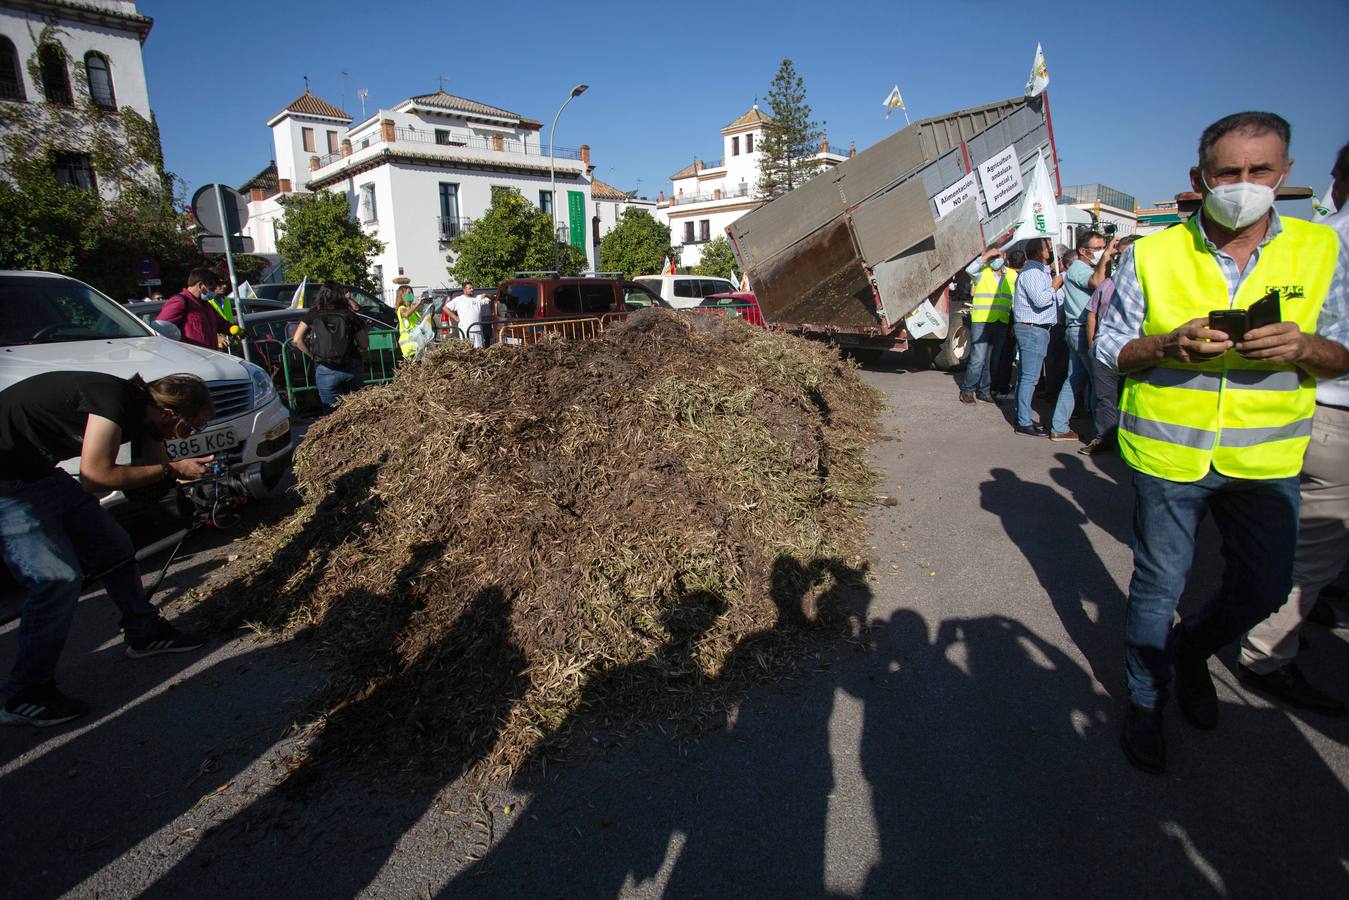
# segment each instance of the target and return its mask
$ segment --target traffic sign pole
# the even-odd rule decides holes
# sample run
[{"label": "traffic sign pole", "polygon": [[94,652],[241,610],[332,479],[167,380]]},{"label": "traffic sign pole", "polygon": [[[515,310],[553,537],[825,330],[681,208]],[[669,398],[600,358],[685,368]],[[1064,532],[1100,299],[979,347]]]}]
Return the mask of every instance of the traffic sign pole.
[{"label": "traffic sign pole", "polygon": [[222,213],[224,237],[224,247],[233,300],[233,307],[242,345],[245,360],[251,362],[251,354],[246,329],[245,314],[241,297],[237,296],[238,284],[231,247],[231,240],[237,227],[228,214],[221,184],[215,183],[214,188],[216,201]]}]

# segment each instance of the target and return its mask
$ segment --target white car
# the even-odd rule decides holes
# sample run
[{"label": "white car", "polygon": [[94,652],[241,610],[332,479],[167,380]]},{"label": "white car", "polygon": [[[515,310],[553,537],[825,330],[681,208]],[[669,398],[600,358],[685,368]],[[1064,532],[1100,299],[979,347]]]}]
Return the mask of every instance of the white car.
[{"label": "white car", "polygon": [[[0,271],[0,391],[37,373],[53,371],[95,371],[126,378],[139,373],[146,382],[174,373],[195,374],[207,382],[217,414],[198,434],[165,443],[171,459],[229,452],[230,473],[239,478],[254,498],[265,497],[288,468],[293,451],[289,414],[266,371],[248,362],[161,336],[104,294],[75,279],[49,272]],[[101,496],[104,507],[114,507],[126,501],[120,490]],[[77,475],[79,460],[75,458],[61,462],[61,467]],[[118,457],[122,463],[130,460],[130,444],[125,444]]]},{"label": "white car", "polygon": [[704,297],[714,294],[734,292],[739,288],[729,280],[717,277],[690,275],[664,275],[640,276],[633,280],[655,293],[675,308],[691,308],[700,306]]}]

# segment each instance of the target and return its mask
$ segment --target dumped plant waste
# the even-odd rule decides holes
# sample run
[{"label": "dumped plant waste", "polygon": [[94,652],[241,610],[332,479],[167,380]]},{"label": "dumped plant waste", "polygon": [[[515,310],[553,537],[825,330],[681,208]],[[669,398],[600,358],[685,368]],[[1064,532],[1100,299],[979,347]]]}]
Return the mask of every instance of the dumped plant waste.
[{"label": "dumped plant waste", "polygon": [[595,340],[473,350],[459,343],[440,347],[388,384],[363,389],[310,429],[294,461],[302,505],[291,517],[253,534],[246,551],[199,600],[202,612],[222,628],[248,623],[270,640],[307,640],[331,661],[332,678],[312,703],[305,760],[378,758],[384,766],[507,777],[535,754],[561,746],[579,722],[609,727],[668,720],[697,726],[739,699],[750,685],[788,671],[809,643],[849,628],[846,592],[864,589],[862,514],[875,480],[862,455],[873,436],[881,398],[831,348],[725,319],[652,310],[636,314]]}]

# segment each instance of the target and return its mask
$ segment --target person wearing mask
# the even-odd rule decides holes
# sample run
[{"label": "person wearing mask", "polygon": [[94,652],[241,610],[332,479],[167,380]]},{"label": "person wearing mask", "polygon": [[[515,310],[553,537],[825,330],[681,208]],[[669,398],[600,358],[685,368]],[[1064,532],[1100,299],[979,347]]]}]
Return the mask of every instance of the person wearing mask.
[{"label": "person wearing mask", "polygon": [[413,333],[421,321],[421,316],[417,311],[417,305],[414,292],[411,287],[405,285],[398,290],[396,301],[396,315],[398,323],[400,351],[404,359],[413,359],[419,351],[418,343],[413,338]]},{"label": "person wearing mask", "polygon": [[1032,399],[1049,346],[1051,330],[1058,320],[1059,294],[1064,279],[1062,275],[1051,275],[1049,268],[1052,256],[1051,241],[1046,238],[1033,238],[1025,242],[1026,263],[1017,280],[1013,296],[1014,333],[1020,359],[1016,393],[1016,434],[1042,438],[1046,432],[1032,420]]},{"label": "person wearing mask", "polygon": [[[1300,504],[1298,540],[1293,563],[1293,586],[1285,602],[1270,617],[1250,630],[1243,639],[1236,675],[1243,685],[1276,698],[1294,707],[1337,716],[1346,715],[1345,701],[1311,685],[1296,664],[1301,624],[1306,620],[1322,591],[1335,580],[1349,562],[1349,376],[1317,382],[1312,433],[1300,475]],[[1349,239],[1349,213],[1345,212],[1349,194],[1349,143],[1340,150],[1332,171],[1332,199],[1340,211],[1320,223],[1338,230],[1343,241]]]},{"label": "person wearing mask", "polygon": [[190,271],[187,280],[187,287],[167,300],[155,319],[175,326],[181,334],[181,341],[212,350],[216,350],[226,345],[231,326],[213,304],[221,280],[210,269],[198,268]]},{"label": "person wearing mask", "polygon": [[1051,441],[1076,441],[1080,436],[1070,428],[1070,419],[1077,403],[1077,395],[1086,385],[1090,390],[1090,366],[1086,338],[1086,311],[1092,292],[1089,283],[1105,253],[1105,237],[1093,230],[1085,235],[1076,253],[1070,253],[1071,258],[1064,274],[1064,300],[1062,309],[1065,341],[1068,354],[1066,376],[1059,391],[1052,415],[1049,437]]},{"label": "person wearing mask", "polygon": [[[1135,470],[1134,567],[1125,614],[1125,658],[1129,703],[1122,723],[1121,746],[1130,763],[1144,772],[1162,773],[1167,761],[1162,715],[1172,681],[1180,711],[1195,728],[1216,729],[1221,711],[1207,660],[1281,606],[1290,595],[1298,536],[1299,475],[1313,429],[1318,380],[1349,374],[1349,248],[1332,228],[1278,215],[1272,202],[1291,169],[1288,122],[1271,112],[1246,112],[1227,116],[1204,129],[1190,183],[1203,196],[1202,209],[1183,225],[1141,238],[1126,254],[1115,277],[1115,293],[1098,329],[1095,351],[1102,363],[1126,376],[1118,434],[1121,457]],[[1199,524],[1211,512],[1221,536],[1224,567],[1211,600],[1175,622],[1176,609],[1193,561]],[[1239,339],[1210,325],[1209,310],[1247,309],[1273,291],[1280,295],[1282,321],[1246,330]]]},{"label": "person wearing mask", "polygon": [[992,403],[994,399],[991,392],[992,374],[999,363],[1006,344],[1007,331],[1011,315],[1012,287],[1005,273],[1005,258],[1001,250],[990,246],[980,258],[967,270],[972,284],[970,314],[970,354],[959,398],[962,403],[973,404],[977,399]]},{"label": "person wearing mask", "polygon": [[[1086,309],[1087,314],[1084,329],[1088,361],[1092,369],[1091,387],[1093,394],[1093,420],[1096,435],[1077,452],[1083,455],[1092,455],[1112,449],[1115,445],[1115,433],[1118,422],[1119,375],[1102,364],[1094,355],[1095,337],[1100,317],[1107,308],[1114,293],[1114,279],[1108,275],[1093,292]],[[1131,235],[1113,241],[1102,256],[1116,258],[1136,240],[1137,236]]]},{"label": "person wearing mask", "polygon": [[364,362],[360,351],[368,348],[368,325],[355,311],[353,303],[344,290],[332,283],[324,283],[320,289],[312,305],[305,310],[305,314],[292,340],[295,348],[315,361],[315,380],[318,393],[325,412],[331,410],[340,396],[356,390],[364,385]]},{"label": "person wearing mask", "polygon": [[482,300],[474,294],[474,285],[469,282],[464,282],[462,294],[447,302],[446,307],[449,317],[472,347],[479,348],[485,346],[485,337],[482,319]]},{"label": "person wearing mask", "polygon": [[[120,611],[120,625],[128,656],[135,658],[199,649],[205,642],[184,634],[163,620],[143,592],[132,540],[91,492],[135,489],[202,477],[210,457],[170,460],[163,441],[173,437],[186,437],[209,421],[214,409],[207,384],[195,375],[171,375],[146,384],[138,375],[128,380],[97,372],[53,371],[29,377],[0,392],[0,542],[7,567],[25,593],[17,633],[17,652],[0,711],[0,724],[54,726],[88,713],[88,704],[66,696],[56,686],[55,673],[72,622],[86,574],[103,572],[107,594]],[[78,481],[57,465],[72,456],[80,459]],[[119,463],[117,455],[125,442],[137,449],[132,464]]]}]

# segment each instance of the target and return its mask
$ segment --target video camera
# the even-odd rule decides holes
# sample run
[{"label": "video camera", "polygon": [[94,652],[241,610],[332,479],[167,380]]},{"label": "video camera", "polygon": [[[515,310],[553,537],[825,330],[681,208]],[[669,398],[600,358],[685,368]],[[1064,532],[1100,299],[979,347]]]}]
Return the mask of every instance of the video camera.
[{"label": "video camera", "polygon": [[241,451],[218,453],[202,477],[195,481],[184,484],[175,483],[166,489],[162,484],[133,493],[128,491],[129,496],[152,509],[157,508],[170,522],[179,527],[194,529],[206,526],[227,527],[237,521],[237,509],[247,501],[248,492],[242,481],[230,472],[231,466],[242,459]]}]

